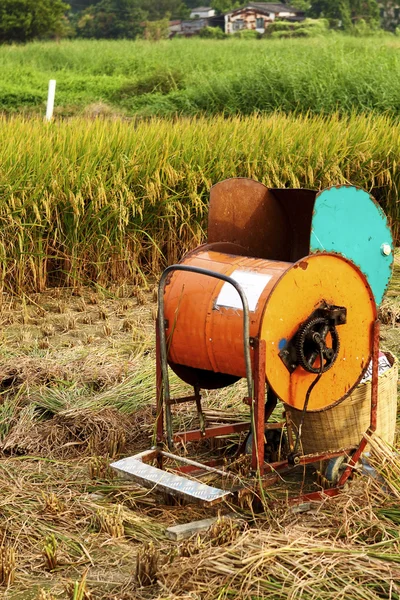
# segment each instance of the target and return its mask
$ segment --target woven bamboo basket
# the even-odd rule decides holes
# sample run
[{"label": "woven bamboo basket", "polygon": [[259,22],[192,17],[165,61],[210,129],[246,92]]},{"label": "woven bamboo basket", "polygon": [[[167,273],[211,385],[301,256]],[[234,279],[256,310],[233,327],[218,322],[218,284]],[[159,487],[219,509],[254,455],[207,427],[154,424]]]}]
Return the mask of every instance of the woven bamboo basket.
[{"label": "woven bamboo basket", "polygon": [[[302,452],[308,454],[337,450],[358,445],[370,424],[371,392],[371,380],[358,385],[350,396],[337,405],[327,410],[316,412],[307,412],[304,419],[301,438]],[[377,428],[376,433],[389,444],[393,444],[395,435],[397,408],[397,396],[398,362],[391,353],[385,353],[391,367],[379,376],[378,393]],[[301,411],[285,405],[285,409],[296,433],[301,419]]]}]

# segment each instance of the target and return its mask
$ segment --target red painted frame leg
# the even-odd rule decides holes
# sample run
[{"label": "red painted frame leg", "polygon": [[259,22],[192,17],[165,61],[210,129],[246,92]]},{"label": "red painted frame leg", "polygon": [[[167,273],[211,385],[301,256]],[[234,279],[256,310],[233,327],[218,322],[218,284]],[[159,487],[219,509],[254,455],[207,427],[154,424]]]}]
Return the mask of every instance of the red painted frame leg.
[{"label": "red painted frame leg", "polygon": [[266,351],[266,345],[264,340],[256,340],[254,351],[254,373],[253,377],[254,383],[254,396],[253,411],[254,429],[252,455],[251,465],[253,470],[258,470],[262,475],[264,471],[264,446],[265,424],[265,390],[266,386],[265,379]]},{"label": "red painted frame leg", "polygon": [[160,346],[158,320],[156,322],[156,439],[157,445],[162,444],[164,437],[163,409],[163,396],[162,373],[161,365]]}]

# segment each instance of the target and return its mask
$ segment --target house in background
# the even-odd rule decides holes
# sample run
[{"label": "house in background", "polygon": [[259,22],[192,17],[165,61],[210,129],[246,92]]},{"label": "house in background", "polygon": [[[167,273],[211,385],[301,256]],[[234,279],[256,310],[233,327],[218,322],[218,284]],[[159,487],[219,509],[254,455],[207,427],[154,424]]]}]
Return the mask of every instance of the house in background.
[{"label": "house in background", "polygon": [[213,8],[209,7],[198,7],[192,9],[190,15],[190,19],[205,19],[210,18],[215,16],[215,11]]},{"label": "house in background", "polygon": [[191,10],[190,19],[181,22],[181,35],[188,37],[199,34],[202,29],[209,26],[220,26],[223,30],[223,17],[219,17],[215,16],[215,10],[210,7],[200,6]]},{"label": "house in background", "polygon": [[182,21],[180,20],[172,20],[174,21],[169,21],[169,37],[171,38],[177,35],[179,35],[182,31]]},{"label": "house in background", "polygon": [[400,25],[400,4],[399,0],[386,0],[384,1],[378,2],[380,10],[381,25],[385,30],[395,31]]},{"label": "house in background", "polygon": [[264,33],[269,24],[275,21],[275,19],[284,20],[295,22],[305,20],[305,15],[304,11],[293,8],[286,4],[276,3],[255,2],[247,4],[243,7],[232,10],[224,15],[225,23],[224,30],[226,34],[232,34],[242,30],[255,30],[260,33]]},{"label": "house in background", "polygon": [[170,22],[170,37],[179,36],[190,37],[199,34],[202,29],[206,27],[219,27],[227,34],[232,34],[242,30],[254,30],[260,33],[264,33],[269,24],[275,21],[275,19],[284,20],[294,22],[305,20],[305,15],[304,11],[293,8],[286,4],[278,3],[254,2],[233,10],[224,15],[216,16],[214,9],[207,7],[200,7],[192,9],[191,18],[187,20]]},{"label": "house in background", "polygon": [[206,27],[210,25],[210,20],[206,18],[201,18],[197,19],[193,19],[182,21],[181,26],[181,34],[186,37],[190,37],[194,35],[198,35],[201,30]]}]

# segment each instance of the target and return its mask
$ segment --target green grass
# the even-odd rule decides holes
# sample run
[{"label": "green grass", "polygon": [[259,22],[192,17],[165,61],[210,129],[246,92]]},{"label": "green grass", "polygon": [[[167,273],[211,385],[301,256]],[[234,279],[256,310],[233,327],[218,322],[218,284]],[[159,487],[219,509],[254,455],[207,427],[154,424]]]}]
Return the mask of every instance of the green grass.
[{"label": "green grass", "polygon": [[141,41],[64,41],[60,43],[35,43],[25,46],[1,46],[0,51],[0,111],[44,112],[49,78],[57,79],[56,111],[64,115],[96,110],[87,106],[103,103],[112,111],[129,115],[218,114],[249,114],[255,111],[268,112],[278,109],[286,112],[326,114],[335,111],[346,114],[352,111],[373,111],[398,115],[400,108],[400,43],[395,36],[385,35],[366,38],[355,38],[332,34],[310,39],[268,39],[262,40],[234,39],[216,40],[194,39],[168,40],[157,43]]},{"label": "green grass", "polygon": [[48,125],[41,120],[16,118],[0,120],[0,287],[15,291],[44,290],[48,285],[94,281],[101,286],[123,281],[144,281],[149,274],[158,274],[163,266],[177,261],[184,252],[200,243],[204,238],[207,218],[209,190],[212,184],[233,176],[252,177],[271,187],[303,187],[317,189],[348,182],[371,191],[389,215],[397,236],[399,217],[397,191],[400,185],[400,172],[397,168],[400,155],[400,124],[385,116],[317,117],[294,117],[275,114],[267,117],[192,119],[138,121],[73,119]]}]

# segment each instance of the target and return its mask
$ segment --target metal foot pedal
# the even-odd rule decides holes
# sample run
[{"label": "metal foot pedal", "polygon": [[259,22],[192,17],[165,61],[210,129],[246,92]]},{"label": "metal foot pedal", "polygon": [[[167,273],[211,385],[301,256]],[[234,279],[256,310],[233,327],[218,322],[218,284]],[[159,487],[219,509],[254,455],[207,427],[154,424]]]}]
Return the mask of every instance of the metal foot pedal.
[{"label": "metal foot pedal", "polygon": [[140,461],[133,457],[129,457],[120,460],[111,464],[111,467],[126,477],[138,483],[144,487],[162,491],[169,494],[210,506],[221,501],[231,493],[187,478],[163,470]]}]

